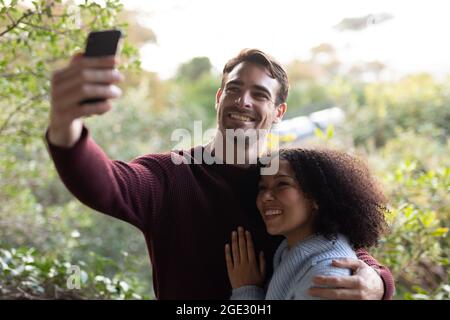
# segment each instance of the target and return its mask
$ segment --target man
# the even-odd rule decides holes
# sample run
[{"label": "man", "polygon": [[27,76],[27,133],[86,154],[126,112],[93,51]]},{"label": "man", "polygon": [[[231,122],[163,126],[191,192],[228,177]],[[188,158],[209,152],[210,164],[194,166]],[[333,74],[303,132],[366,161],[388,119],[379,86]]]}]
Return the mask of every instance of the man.
[{"label": "man", "polygon": [[[238,164],[235,157],[228,157],[229,153],[243,148],[247,160],[255,155],[255,142],[239,145],[235,143],[236,139],[227,139],[226,129],[268,129],[282,118],[287,108],[288,81],[285,71],[275,60],[258,50],[245,50],[225,65],[221,87],[216,96],[218,130],[213,142],[205,147],[199,146],[189,152],[188,157],[198,150],[213,157],[217,163],[186,164],[185,158],[177,153],[152,154],[139,157],[128,163],[110,160],[89,135],[87,128],[83,126],[82,117],[102,114],[112,109],[109,100],[120,96],[120,89],[113,84],[121,80],[121,76],[114,68],[116,61],[114,57],[88,58],[76,54],[67,68],[57,71],[52,78],[52,96],[50,122],[46,137],[50,153],[60,176],[67,187],[79,200],[94,209],[132,224],[142,231],[146,240],[153,268],[153,279],[156,296],[160,299],[229,299],[231,287],[228,281],[223,249],[231,231],[241,225],[252,233],[257,251],[264,251],[267,261],[271,261],[281,238],[269,236],[255,204],[259,172],[256,166]],[[312,288],[310,294],[327,298],[348,299],[373,299],[390,298],[394,290],[392,276],[387,268],[382,267],[364,251],[358,253],[359,260],[338,261],[335,265],[350,268],[356,273],[348,277],[318,277],[316,283],[330,288]],[[104,102],[79,105],[79,102],[91,98],[105,98]],[[271,276],[271,262],[266,273]]]}]

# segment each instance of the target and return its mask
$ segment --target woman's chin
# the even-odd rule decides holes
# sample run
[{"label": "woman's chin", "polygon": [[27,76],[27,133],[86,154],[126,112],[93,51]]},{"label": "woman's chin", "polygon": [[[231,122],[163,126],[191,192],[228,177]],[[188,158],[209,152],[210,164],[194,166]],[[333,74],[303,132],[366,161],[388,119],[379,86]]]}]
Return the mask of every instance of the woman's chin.
[{"label": "woman's chin", "polygon": [[282,235],[283,234],[278,231],[280,230],[276,230],[275,228],[268,228],[266,225],[266,229],[267,233],[273,236],[274,236]]}]

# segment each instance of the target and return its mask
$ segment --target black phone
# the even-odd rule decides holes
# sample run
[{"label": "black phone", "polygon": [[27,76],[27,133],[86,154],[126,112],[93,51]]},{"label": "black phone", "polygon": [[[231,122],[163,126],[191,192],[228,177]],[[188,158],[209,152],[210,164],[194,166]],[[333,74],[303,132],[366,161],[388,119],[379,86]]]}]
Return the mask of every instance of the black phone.
[{"label": "black phone", "polygon": [[[87,40],[84,56],[89,57],[96,57],[116,55],[119,43],[123,33],[119,30],[105,30],[103,31],[94,31],[89,33]],[[105,101],[105,99],[98,98],[100,99],[90,99],[84,100],[79,104],[89,103],[93,103],[98,102]]]}]

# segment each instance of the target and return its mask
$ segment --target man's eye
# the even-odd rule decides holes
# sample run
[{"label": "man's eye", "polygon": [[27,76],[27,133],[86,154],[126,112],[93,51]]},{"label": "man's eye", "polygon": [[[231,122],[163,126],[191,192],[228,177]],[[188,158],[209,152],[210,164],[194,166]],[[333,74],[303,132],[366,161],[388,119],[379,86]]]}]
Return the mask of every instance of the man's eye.
[{"label": "man's eye", "polygon": [[265,190],[267,188],[264,186],[258,186],[258,191],[260,192]]},{"label": "man's eye", "polygon": [[230,93],[234,93],[238,92],[239,89],[235,87],[230,87],[226,89],[226,92]]},{"label": "man's eye", "polygon": [[267,100],[269,99],[267,95],[263,93],[261,93],[257,92],[259,93],[254,93],[254,97],[259,100]]}]

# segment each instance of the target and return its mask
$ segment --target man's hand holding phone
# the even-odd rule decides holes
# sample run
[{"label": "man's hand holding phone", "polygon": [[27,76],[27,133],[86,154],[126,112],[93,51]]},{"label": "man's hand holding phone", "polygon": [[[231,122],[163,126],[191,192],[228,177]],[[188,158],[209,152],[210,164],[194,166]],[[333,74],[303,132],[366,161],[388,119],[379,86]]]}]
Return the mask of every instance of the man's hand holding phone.
[{"label": "man's hand holding phone", "polygon": [[[95,56],[87,56],[81,53],[75,54],[67,67],[53,73],[51,81],[51,107],[48,137],[52,144],[63,147],[71,147],[79,140],[82,130],[82,118],[93,115],[100,115],[111,110],[111,104],[109,100],[120,97],[121,93],[121,89],[115,85],[122,80],[122,76],[116,68],[117,62],[115,55],[117,44],[106,46],[100,41],[90,44],[89,39],[86,52],[96,52]],[[107,33],[103,32],[102,37],[109,36]],[[106,50],[104,56],[102,50]],[[92,46],[96,46],[94,51]],[[113,47],[114,52],[111,51]]]}]

